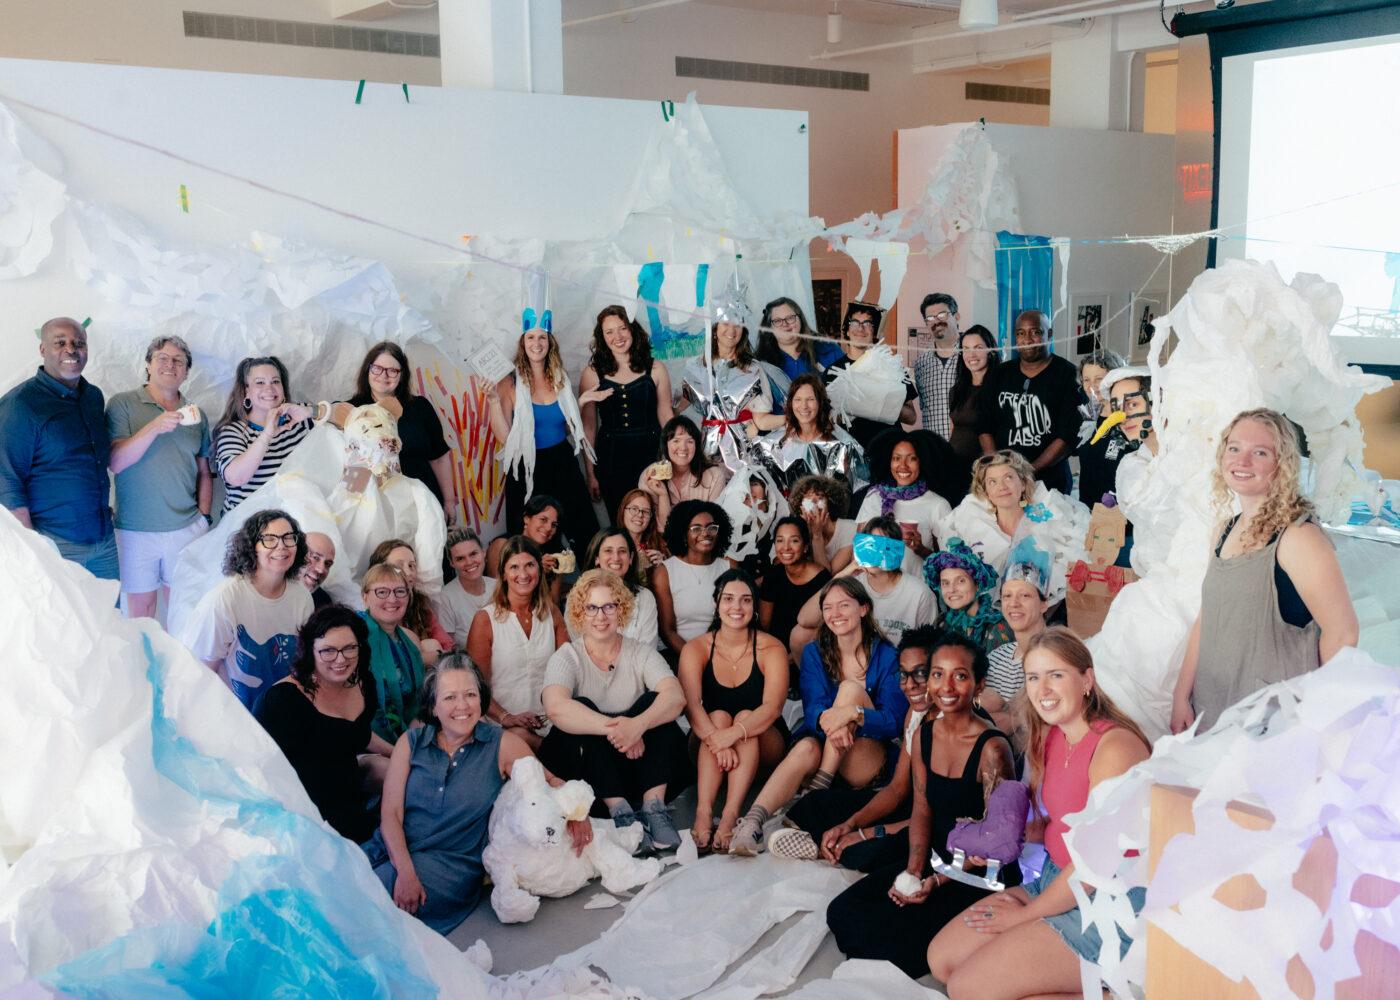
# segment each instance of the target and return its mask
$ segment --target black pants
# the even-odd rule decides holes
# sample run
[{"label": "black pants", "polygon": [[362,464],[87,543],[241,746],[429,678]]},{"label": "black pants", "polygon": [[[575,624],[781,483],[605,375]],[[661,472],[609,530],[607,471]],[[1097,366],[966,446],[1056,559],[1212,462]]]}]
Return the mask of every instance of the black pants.
[{"label": "black pants", "polygon": [[600,429],[596,445],[597,459],[594,472],[600,484],[606,523],[617,524],[618,510],[623,496],[637,486],[644,469],[654,461],[659,449],[660,427],[656,426],[650,429],[608,432]]},{"label": "black pants", "polygon": [[887,895],[895,879],[906,867],[906,858],[874,870],[832,900],[827,909],[827,921],[838,946],[847,957],[890,961],[913,979],[928,974],[927,948],[934,936],[967,907],[991,892],[955,881],[948,881],[934,889],[922,904],[899,907]]},{"label": "black pants", "polygon": [[[665,784],[667,800],[673,798],[690,784],[690,767],[684,735],[677,724],[673,721],[646,731],[642,738],[645,752],[634,760],[617,751],[604,736],[570,734],[555,726],[544,738],[538,755],[543,765],[562,780],[580,779],[590,783],[595,795],[595,809],[601,807],[603,799],[620,797],[636,803],[646,789]],[[625,712],[602,714],[614,717],[636,717],[646,710],[655,699],[655,692],[647,692]],[[587,698],[577,698],[579,703],[595,711],[600,711]]]},{"label": "black pants", "polygon": [[[561,504],[559,531],[567,538],[569,545],[581,559],[585,548],[599,527],[593,504],[589,496],[578,458],[567,440],[536,452],[532,496],[549,495]],[[506,482],[506,529],[508,535],[520,534],[523,524],[525,500],[525,478],[508,475]]]},{"label": "black pants", "polygon": [[[799,799],[787,812],[786,819],[808,833],[820,844],[823,834],[832,827],[847,820],[875,797],[876,789],[831,788],[811,792]],[[905,865],[909,848],[907,832],[901,831],[893,835],[881,838],[873,838],[850,845],[841,853],[840,864],[849,869],[866,872],[891,864]],[[892,824],[907,820],[910,814],[910,804],[908,798],[880,822]]]}]

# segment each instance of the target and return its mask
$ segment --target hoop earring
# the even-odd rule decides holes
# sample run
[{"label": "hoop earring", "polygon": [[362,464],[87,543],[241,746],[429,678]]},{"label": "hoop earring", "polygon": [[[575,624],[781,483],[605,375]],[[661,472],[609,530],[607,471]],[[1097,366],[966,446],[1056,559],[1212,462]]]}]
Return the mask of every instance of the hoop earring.
[{"label": "hoop earring", "polygon": [[251,400],[245,396],[242,406],[245,412],[250,412],[252,408]]}]

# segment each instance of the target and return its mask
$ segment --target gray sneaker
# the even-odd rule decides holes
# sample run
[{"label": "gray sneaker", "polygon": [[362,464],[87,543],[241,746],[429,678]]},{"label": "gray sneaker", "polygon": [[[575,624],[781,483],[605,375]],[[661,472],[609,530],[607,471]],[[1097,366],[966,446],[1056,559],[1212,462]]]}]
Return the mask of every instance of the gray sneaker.
[{"label": "gray sneaker", "polygon": [[[629,808],[624,807],[612,813],[612,818],[616,827],[621,828],[629,827],[640,822],[637,814]],[[646,853],[653,849],[649,828],[646,823],[642,823],[643,835],[638,849],[638,853]]]},{"label": "gray sneaker", "polygon": [[731,856],[748,857],[756,857],[762,846],[762,829],[751,819],[746,817],[738,823],[728,851]]},{"label": "gray sneaker", "polygon": [[658,850],[670,850],[680,847],[681,838],[664,803],[658,800],[643,802],[641,813],[641,820],[647,832],[652,847]]}]

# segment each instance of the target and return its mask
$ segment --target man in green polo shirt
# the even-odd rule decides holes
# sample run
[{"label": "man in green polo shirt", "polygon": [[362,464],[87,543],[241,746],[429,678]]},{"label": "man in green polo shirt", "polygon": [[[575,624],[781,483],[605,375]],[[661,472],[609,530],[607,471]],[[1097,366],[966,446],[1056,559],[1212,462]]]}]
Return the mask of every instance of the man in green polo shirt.
[{"label": "man in green polo shirt", "polygon": [[152,341],[145,354],[147,381],[142,387],[113,396],[105,411],[112,444],[109,467],[116,477],[116,531],[120,562],[120,576],[128,617],[156,617],[158,591],[167,594],[181,550],[208,529],[212,495],[212,482],[208,462],[210,439],[207,417],[183,397],[179,389],[190,371],[193,357],[187,344],[178,336],[160,336]]}]

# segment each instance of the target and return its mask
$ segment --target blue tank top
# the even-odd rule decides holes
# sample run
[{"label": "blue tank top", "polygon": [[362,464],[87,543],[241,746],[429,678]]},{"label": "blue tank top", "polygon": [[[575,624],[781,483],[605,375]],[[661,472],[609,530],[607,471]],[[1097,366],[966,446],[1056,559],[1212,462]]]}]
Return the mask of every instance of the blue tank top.
[{"label": "blue tank top", "polygon": [[534,440],[537,449],[549,448],[562,442],[567,439],[567,425],[561,408],[557,400],[553,403],[544,405],[532,403],[534,418]]}]

